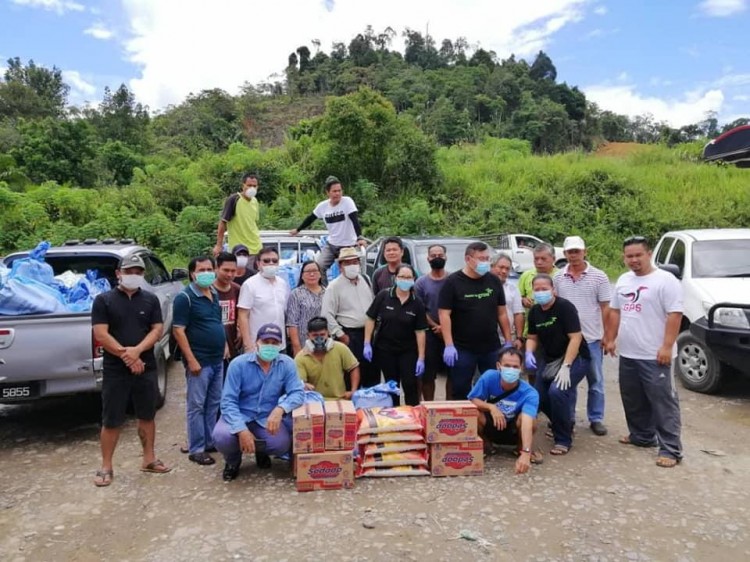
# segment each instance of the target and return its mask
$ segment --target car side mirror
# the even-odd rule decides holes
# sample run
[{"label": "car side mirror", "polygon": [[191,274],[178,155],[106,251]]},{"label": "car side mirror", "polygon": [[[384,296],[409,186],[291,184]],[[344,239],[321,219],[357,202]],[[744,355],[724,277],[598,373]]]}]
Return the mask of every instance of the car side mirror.
[{"label": "car side mirror", "polygon": [[174,268],[171,273],[171,281],[180,281],[189,279],[189,274],[187,269],[181,268]]},{"label": "car side mirror", "polygon": [[658,266],[659,268],[672,274],[678,279],[682,279],[682,273],[680,267],[674,264],[663,264]]}]

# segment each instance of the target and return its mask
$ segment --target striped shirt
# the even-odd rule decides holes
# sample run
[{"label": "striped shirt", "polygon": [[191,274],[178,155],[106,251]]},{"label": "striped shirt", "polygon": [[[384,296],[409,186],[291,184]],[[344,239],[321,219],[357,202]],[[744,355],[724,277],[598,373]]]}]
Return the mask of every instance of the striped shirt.
[{"label": "striped shirt", "polygon": [[610,282],[605,273],[599,269],[592,266],[586,262],[586,268],[576,280],[569,272],[569,266],[566,266],[554,276],[554,282],[557,295],[573,303],[578,312],[584,338],[589,343],[602,340],[604,329],[602,318],[601,303],[609,303],[612,297],[612,290]]},{"label": "striped shirt", "polygon": [[303,347],[308,336],[308,331],[307,327],[309,320],[317,316],[321,316],[322,300],[325,289],[321,288],[321,291],[316,294],[303,285],[294,289],[291,293],[288,302],[286,312],[286,325],[289,327],[297,327],[300,346]]}]

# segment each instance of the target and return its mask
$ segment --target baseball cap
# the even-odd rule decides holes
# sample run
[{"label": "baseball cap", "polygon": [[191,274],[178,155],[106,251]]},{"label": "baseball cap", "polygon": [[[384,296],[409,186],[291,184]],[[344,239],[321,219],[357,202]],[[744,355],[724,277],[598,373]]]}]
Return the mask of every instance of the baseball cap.
[{"label": "baseball cap", "polygon": [[341,249],[339,253],[338,260],[339,261],[350,259],[359,259],[360,255],[358,251],[352,247],[346,247]]},{"label": "baseball cap", "polygon": [[283,341],[282,333],[281,329],[277,325],[272,323],[268,323],[261,326],[257,334],[257,340],[274,339],[280,343]]},{"label": "baseball cap", "polygon": [[244,253],[249,255],[249,249],[243,244],[236,244],[232,249],[232,254],[237,255],[240,253]]},{"label": "baseball cap", "polygon": [[563,248],[565,251],[572,250],[582,250],[586,249],[584,241],[581,237],[577,236],[570,236],[565,238]]},{"label": "baseball cap", "polygon": [[135,254],[131,254],[131,255],[123,257],[119,265],[119,270],[124,270],[136,267],[146,270],[145,264],[143,260],[139,255]]}]

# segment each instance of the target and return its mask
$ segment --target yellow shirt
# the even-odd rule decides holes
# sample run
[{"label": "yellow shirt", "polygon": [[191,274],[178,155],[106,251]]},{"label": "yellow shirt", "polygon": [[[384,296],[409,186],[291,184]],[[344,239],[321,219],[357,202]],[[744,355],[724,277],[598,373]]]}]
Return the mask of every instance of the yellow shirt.
[{"label": "yellow shirt", "polygon": [[359,365],[357,359],[346,345],[340,342],[334,342],[333,348],[324,355],[322,362],[305,349],[299,352],[295,358],[295,362],[300,379],[304,382],[314,385],[316,391],[323,395],[324,399],[338,399],[343,397],[346,391],[344,375]]},{"label": "yellow shirt", "polygon": [[259,205],[256,197],[248,200],[244,197],[240,196],[237,201],[234,216],[227,222],[228,232],[228,244],[230,249],[237,244],[242,244],[248,247],[249,253],[252,255],[258,253],[262,247],[258,225],[259,219]]}]

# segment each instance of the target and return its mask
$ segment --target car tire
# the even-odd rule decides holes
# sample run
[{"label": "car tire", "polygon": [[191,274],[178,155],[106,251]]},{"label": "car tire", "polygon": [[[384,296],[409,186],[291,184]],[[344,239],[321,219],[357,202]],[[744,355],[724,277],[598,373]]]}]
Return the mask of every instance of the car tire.
[{"label": "car tire", "polygon": [[157,387],[158,392],[156,408],[158,409],[162,408],[166,399],[168,376],[168,367],[167,362],[162,352],[159,349],[156,355],[156,365]]},{"label": "car tire", "polygon": [[675,363],[677,374],[685,388],[692,391],[709,394],[717,391],[721,384],[721,365],[707,345],[688,331],[684,331],[677,337],[677,357]]}]

